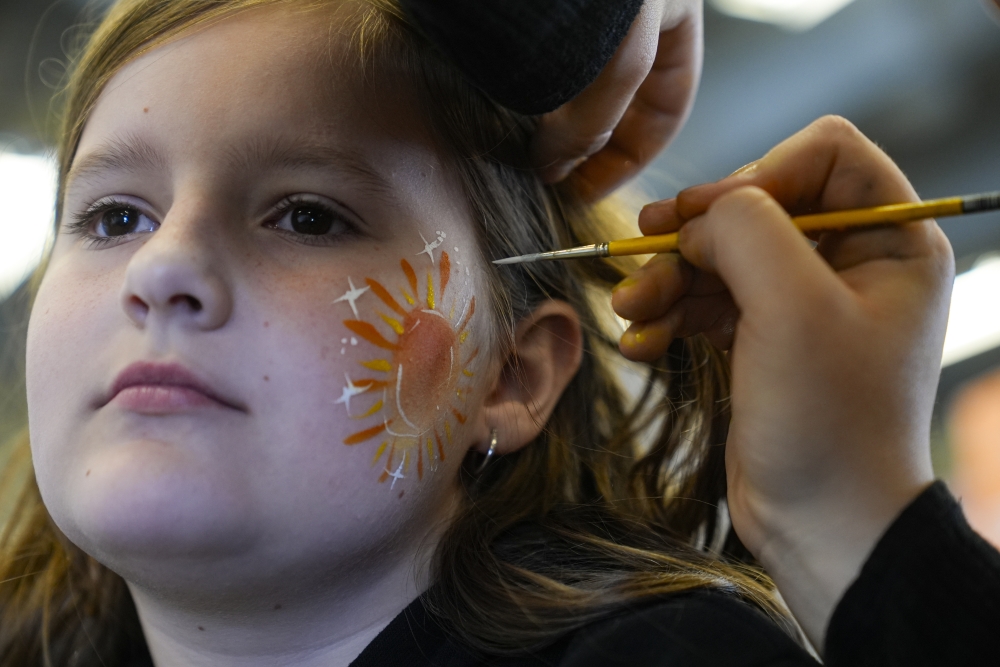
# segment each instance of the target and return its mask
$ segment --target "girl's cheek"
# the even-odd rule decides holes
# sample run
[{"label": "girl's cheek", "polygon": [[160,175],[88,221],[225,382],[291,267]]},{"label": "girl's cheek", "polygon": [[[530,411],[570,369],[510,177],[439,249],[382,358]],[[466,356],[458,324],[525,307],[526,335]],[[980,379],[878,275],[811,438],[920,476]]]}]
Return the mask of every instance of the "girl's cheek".
[{"label": "girl's cheek", "polygon": [[348,361],[342,389],[335,402],[353,426],[342,442],[370,460],[374,478],[393,489],[404,480],[420,481],[450,457],[462,457],[462,431],[473,407],[474,380],[480,351],[471,332],[477,318],[475,297],[465,268],[446,251],[436,252],[432,247],[426,256],[399,260],[395,267],[379,272],[378,278],[362,275],[347,277],[344,291],[334,302],[344,311],[338,353]]}]

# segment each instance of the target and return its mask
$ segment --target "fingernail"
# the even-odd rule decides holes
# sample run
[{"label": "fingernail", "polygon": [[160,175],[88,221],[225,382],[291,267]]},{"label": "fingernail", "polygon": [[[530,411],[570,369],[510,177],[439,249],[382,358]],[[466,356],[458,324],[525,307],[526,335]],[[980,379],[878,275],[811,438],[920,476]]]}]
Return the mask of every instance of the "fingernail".
[{"label": "fingernail", "polygon": [[634,286],[639,283],[636,278],[630,276],[626,278],[617,284],[612,288],[612,295],[623,289],[627,289]]},{"label": "fingernail", "polygon": [[646,342],[646,333],[641,329],[636,329],[635,327],[631,327],[623,334],[621,342],[624,347],[635,347]]}]

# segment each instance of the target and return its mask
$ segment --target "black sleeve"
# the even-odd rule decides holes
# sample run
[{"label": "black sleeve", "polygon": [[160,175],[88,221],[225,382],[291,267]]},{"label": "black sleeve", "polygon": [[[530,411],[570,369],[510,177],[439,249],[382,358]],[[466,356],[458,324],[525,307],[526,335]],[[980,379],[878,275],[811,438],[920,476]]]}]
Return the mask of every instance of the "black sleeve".
[{"label": "black sleeve", "polygon": [[501,105],[523,114],[538,114],[553,110],[574,97],[594,80],[616,51],[642,6],[642,0],[401,0],[402,7],[409,17],[440,50],[458,66],[471,82]]},{"label": "black sleeve", "polygon": [[593,624],[578,632],[559,663],[560,667],[818,667],[818,663],[771,620],[762,613],[736,598],[719,593],[702,591],[669,599],[662,603]]},{"label": "black sleeve", "polygon": [[931,486],[907,507],[877,544],[856,581],[849,588],[833,613],[827,632],[825,660],[830,667],[975,665],[1000,664],[1000,554],[969,527],[958,505],[941,481]]}]

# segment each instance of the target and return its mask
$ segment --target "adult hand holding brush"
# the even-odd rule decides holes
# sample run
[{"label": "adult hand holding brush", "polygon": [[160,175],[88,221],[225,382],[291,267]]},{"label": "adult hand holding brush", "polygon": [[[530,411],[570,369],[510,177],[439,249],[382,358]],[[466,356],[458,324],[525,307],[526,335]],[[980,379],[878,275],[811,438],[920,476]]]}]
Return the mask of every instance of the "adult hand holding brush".
[{"label": "adult hand holding brush", "polygon": [[721,181],[685,190],[676,199],[648,205],[639,218],[645,235],[680,231],[680,254],[658,255],[619,286],[612,299],[616,312],[633,323],[620,341],[624,356],[647,361],[663,355],[674,338],[703,333],[719,348],[729,350],[732,366],[732,420],[727,445],[728,502],[733,524],[743,543],[762,561],[815,646],[822,647],[833,611],[890,525],[934,480],[929,451],[929,432],[954,269],[950,244],[933,221],[818,235],[816,250],[791,222],[791,215],[919,201],[915,191],[891,160],[844,119],[824,118],[777,147],[765,157]]}]

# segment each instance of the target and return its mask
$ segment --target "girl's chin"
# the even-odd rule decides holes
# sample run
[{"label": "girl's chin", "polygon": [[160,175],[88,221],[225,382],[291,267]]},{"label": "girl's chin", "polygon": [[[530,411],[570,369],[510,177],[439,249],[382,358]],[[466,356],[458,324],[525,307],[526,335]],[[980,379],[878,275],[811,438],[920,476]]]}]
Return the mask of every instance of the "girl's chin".
[{"label": "girl's chin", "polygon": [[246,496],[247,485],[172,448],[153,443],[136,443],[132,446],[113,448],[87,461],[83,470],[75,471],[70,482],[51,490],[61,497],[53,498],[42,483],[43,494],[55,521],[71,540],[99,559],[101,554],[115,554],[115,558],[193,558],[234,555],[246,550],[258,537],[254,516],[254,498]]}]

